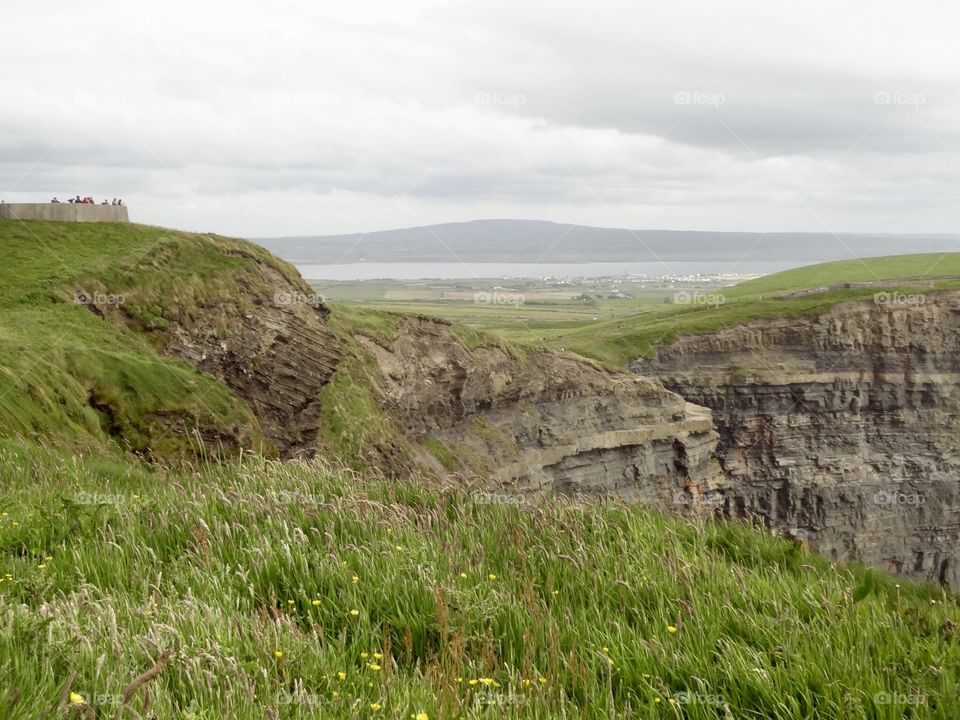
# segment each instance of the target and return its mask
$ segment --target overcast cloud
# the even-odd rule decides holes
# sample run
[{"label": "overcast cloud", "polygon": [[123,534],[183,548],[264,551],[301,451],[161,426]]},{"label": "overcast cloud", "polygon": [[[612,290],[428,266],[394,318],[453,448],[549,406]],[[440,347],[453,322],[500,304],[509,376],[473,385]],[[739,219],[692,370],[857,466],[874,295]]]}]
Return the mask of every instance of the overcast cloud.
[{"label": "overcast cloud", "polygon": [[71,4],[35,0],[28,6],[4,7],[0,62],[4,76],[0,116],[0,198],[10,203],[79,194],[125,198],[136,221],[247,236],[354,232],[487,217],[531,218],[620,227],[760,231],[957,232],[960,228],[960,62],[956,34],[960,12],[949,3],[725,2],[447,2],[433,1],[320,3],[297,0],[137,3],[97,0]]}]

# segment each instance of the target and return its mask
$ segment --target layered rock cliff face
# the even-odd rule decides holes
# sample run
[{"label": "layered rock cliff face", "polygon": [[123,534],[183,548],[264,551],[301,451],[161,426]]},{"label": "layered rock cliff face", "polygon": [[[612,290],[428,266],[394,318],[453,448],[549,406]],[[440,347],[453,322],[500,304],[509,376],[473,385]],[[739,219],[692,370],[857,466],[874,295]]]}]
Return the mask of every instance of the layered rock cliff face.
[{"label": "layered rock cliff face", "polygon": [[482,475],[522,491],[606,494],[688,506],[688,499],[710,490],[721,475],[714,457],[716,438],[709,411],[692,405],[655,383],[626,372],[614,373],[547,351],[522,351],[430,319],[343,313],[335,316],[289,266],[249,243],[220,237],[176,235],[159,237],[123,271],[99,272],[82,279],[81,287],[89,297],[123,297],[123,302],[84,304],[104,320],[144,334],[159,354],[183,360],[219,380],[250,408],[281,457],[309,456],[318,452],[400,476],[421,469]]},{"label": "layered rock cliff face", "polygon": [[256,268],[270,286],[276,288],[273,297],[261,298],[254,294],[244,294],[245,303],[222,299],[212,300],[199,314],[175,313],[163,337],[162,352],[190,361],[200,369],[216,377],[247,401],[259,419],[264,432],[274,443],[281,456],[309,455],[317,437],[320,412],[319,392],[332,376],[340,357],[340,345],[325,323],[330,311],[306,287],[293,284],[269,265],[258,264]]},{"label": "layered rock cliff face", "polygon": [[960,293],[948,292],[908,300],[904,305],[846,302],[817,317],[756,321],[713,334],[683,337],[649,360],[637,359],[631,369],[658,380],[688,400],[711,408],[720,437],[717,453],[726,479],[713,497],[715,504],[731,517],[759,516],[778,532],[803,540],[828,557],[855,560],[924,580],[960,586]]},{"label": "layered rock cliff face", "polygon": [[[247,242],[199,236],[174,243],[158,242],[141,261],[155,268],[154,277],[133,282],[124,274],[125,285],[88,283],[90,298],[109,293],[124,297],[124,302],[102,305],[89,301],[87,309],[110,321],[145,333],[160,354],[187,361],[205,373],[214,376],[248,404],[279,455],[286,458],[312,454],[319,428],[320,404],[319,393],[333,375],[341,356],[340,342],[329,329],[329,309],[296,274],[293,269]],[[195,252],[189,260],[210,265],[203,272],[189,273],[193,268],[181,266],[184,247]]]},{"label": "layered rock cliff face", "polygon": [[549,352],[521,351],[492,344],[468,347],[449,325],[436,321],[413,318],[402,321],[397,338],[388,344],[361,337],[365,351],[374,358],[383,377],[383,405],[415,441],[432,452],[421,461],[496,478],[512,490],[531,493],[591,493],[681,506],[690,504],[690,498],[711,491],[721,476],[713,456],[716,440],[709,411],[689,403],[656,383],[625,373],[616,373]]}]

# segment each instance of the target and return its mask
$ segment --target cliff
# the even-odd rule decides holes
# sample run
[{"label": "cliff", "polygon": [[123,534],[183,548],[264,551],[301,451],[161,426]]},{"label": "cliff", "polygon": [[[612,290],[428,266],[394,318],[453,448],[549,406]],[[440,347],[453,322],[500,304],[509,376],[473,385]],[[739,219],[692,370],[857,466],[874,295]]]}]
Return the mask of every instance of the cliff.
[{"label": "cliff", "polygon": [[362,347],[376,362],[382,382],[383,406],[410,438],[431,454],[417,453],[420,463],[437,469],[472,473],[499,480],[502,487],[525,493],[582,493],[646,500],[661,505],[675,503],[678,510],[686,510],[686,498],[710,491],[721,475],[713,457],[716,438],[709,411],[693,405],[654,382],[608,370],[546,350],[522,350],[491,341],[467,342],[448,324],[424,318],[403,319],[395,337],[386,342],[360,336]]},{"label": "cliff", "polygon": [[[157,459],[256,450],[288,458],[318,455],[341,460],[356,468],[374,467],[398,478],[417,471],[490,477],[511,488],[532,492],[596,493],[664,501],[711,487],[720,474],[713,456],[716,439],[708,411],[628,372],[611,372],[548,350],[525,350],[435,320],[327,307],[290,266],[254,245],[240,240],[129,225],[91,226],[0,221],[0,236],[10,253],[0,297],[0,339],[9,342],[30,331],[22,350],[0,357],[0,395],[8,382],[25,390],[0,408],[0,431],[74,444],[75,436],[138,451]],[[54,375],[30,358],[52,358],[51,341],[66,347]],[[55,266],[35,253],[37,237],[62,261]],[[57,406],[75,423],[50,415]],[[93,353],[99,362],[78,362]]]},{"label": "cliff", "polygon": [[960,291],[925,295],[902,304],[861,301],[840,303],[821,315],[801,318],[758,320],[712,333],[686,336],[659,350],[653,359],[635,359],[630,368],[659,381],[688,400],[711,408],[720,437],[717,454],[725,475],[721,511],[731,517],[759,516],[775,531],[806,542],[830,558],[856,560],[916,578],[960,587],[960,390]]}]

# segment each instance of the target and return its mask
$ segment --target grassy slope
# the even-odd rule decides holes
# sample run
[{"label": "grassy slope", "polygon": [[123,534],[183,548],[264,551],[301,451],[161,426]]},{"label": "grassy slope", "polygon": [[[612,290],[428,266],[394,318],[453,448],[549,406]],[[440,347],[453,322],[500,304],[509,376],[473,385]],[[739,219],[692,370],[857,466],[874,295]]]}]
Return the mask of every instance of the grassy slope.
[{"label": "grassy slope", "polygon": [[[188,303],[196,288],[228,283],[245,261],[218,250],[215,239],[136,225],[49,223],[0,221],[0,244],[4,254],[0,278],[0,432],[74,446],[102,447],[118,443],[122,448],[162,457],[190,455],[196,450],[190,429],[237,431],[253,446],[263,447],[258,424],[247,406],[218,382],[183,363],[157,357],[144,334],[124,330],[101,319],[72,299],[76,290],[127,295],[123,308],[142,326],[162,323],[165,306]],[[164,297],[159,288],[170,285],[169,278],[156,271],[158,265],[171,260],[184,269],[175,298]],[[267,253],[245,243],[244,251]]]},{"label": "grassy slope", "polygon": [[[300,281],[294,269],[255,245],[239,240],[132,225],[0,221],[0,243],[7,261],[0,269],[0,394],[0,435],[40,439],[66,449],[115,447],[166,460],[217,450],[209,440],[218,431],[237,431],[254,450],[270,451],[248,406],[220,383],[184,363],[156,356],[151,328],[164,328],[169,317],[204,313],[205,321],[217,329],[217,337],[227,337],[228,327],[219,327],[214,298],[226,298],[243,306],[256,292],[269,299],[275,291],[252,268],[254,261],[269,265],[297,285]],[[353,337],[361,333],[386,344],[396,337],[401,315],[362,308],[338,308],[329,323],[344,352],[344,359],[321,396],[320,452],[337,457],[356,468],[389,467],[399,470],[414,467],[416,450],[380,405],[378,370]],[[73,300],[75,291],[123,296],[122,312],[128,331],[119,322],[106,322]],[[455,329],[469,347],[502,341],[466,328]],[[197,438],[194,428],[201,429],[206,445]]]},{"label": "grassy slope", "polygon": [[[878,291],[927,292],[960,287],[960,253],[944,254],[920,254],[847,261],[810,266],[763,277],[723,290],[723,303],[696,305],[666,305],[631,317],[597,323],[555,334],[550,344],[617,366],[623,366],[636,357],[652,355],[657,345],[668,344],[680,336],[717,331],[759,318],[808,316],[825,312],[841,301],[873,298]],[[875,287],[832,291],[805,297],[779,300],[775,296],[815,287],[845,282],[878,282]]]},{"label": "grassy slope", "polygon": [[[149,685],[150,711],[161,717],[260,719],[273,707],[277,718],[457,717],[882,718],[960,716],[959,602],[939,590],[878,578],[875,591],[857,604],[851,596],[864,577],[862,570],[832,566],[762,532],[727,524],[691,524],[634,507],[565,500],[535,506],[479,503],[462,487],[441,492],[418,481],[386,482],[316,465],[266,463],[255,459],[181,476],[93,459],[66,458],[30,445],[0,440],[0,676],[0,709],[21,691],[14,717],[37,717],[55,706],[66,681],[102,717],[114,717],[124,689],[166,651],[173,652],[168,665]],[[880,693],[897,694],[908,703],[883,704]],[[139,710],[147,689],[142,687],[131,701]]]}]

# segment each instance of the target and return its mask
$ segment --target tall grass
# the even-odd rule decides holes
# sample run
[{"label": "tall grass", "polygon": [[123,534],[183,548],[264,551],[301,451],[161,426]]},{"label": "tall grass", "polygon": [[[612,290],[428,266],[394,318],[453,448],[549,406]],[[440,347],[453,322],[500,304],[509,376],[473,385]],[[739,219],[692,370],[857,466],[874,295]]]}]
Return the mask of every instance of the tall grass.
[{"label": "tall grass", "polygon": [[460,481],[445,487],[419,480],[398,482],[315,463],[282,464],[249,457],[229,465],[162,471],[97,457],[71,458],[10,440],[0,445],[0,710],[11,717],[306,718],[512,717],[533,718],[959,718],[959,602],[940,589],[872,577],[860,569],[833,565],[748,527],[668,517],[640,508],[579,498],[529,502],[496,498]]}]

